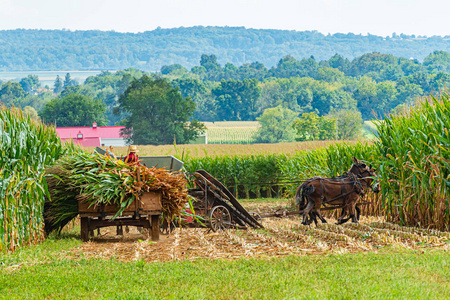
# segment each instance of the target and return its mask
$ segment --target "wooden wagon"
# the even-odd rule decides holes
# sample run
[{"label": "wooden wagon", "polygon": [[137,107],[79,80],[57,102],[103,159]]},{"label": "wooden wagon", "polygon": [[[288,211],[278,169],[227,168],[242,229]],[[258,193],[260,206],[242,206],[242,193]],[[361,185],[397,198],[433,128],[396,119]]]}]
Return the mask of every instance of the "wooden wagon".
[{"label": "wooden wagon", "polygon": [[89,207],[89,204],[83,201],[79,201],[78,206],[79,215],[81,219],[81,238],[83,241],[87,241],[94,230],[102,227],[117,226],[118,230],[118,234],[123,234],[122,227],[125,226],[136,226],[139,228],[144,228],[150,231],[153,241],[159,240],[159,220],[162,212],[161,199],[161,193],[153,192],[143,192],[139,199],[132,202],[132,204],[126,208],[122,215],[114,219],[112,219],[116,214],[118,210],[115,205],[111,204],[106,205],[94,206]]}]

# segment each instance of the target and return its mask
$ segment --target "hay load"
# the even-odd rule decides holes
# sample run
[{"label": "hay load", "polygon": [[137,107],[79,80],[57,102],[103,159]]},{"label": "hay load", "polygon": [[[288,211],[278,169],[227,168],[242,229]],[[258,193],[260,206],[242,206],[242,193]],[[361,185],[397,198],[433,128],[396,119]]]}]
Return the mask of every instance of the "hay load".
[{"label": "hay load", "polygon": [[172,219],[179,216],[189,199],[186,187],[186,180],[182,174],[169,172],[163,168],[149,168],[136,164],[126,164],[122,161],[96,153],[90,154],[76,151],[60,159],[55,166],[47,170],[47,183],[49,188],[50,196],[45,205],[45,232],[49,233],[55,230],[59,232],[65,225],[78,215],[78,201],[84,201],[91,206],[98,206],[104,204],[115,204],[118,210],[115,217],[119,216],[126,208],[144,192],[160,192],[162,196],[162,206],[164,218]]}]

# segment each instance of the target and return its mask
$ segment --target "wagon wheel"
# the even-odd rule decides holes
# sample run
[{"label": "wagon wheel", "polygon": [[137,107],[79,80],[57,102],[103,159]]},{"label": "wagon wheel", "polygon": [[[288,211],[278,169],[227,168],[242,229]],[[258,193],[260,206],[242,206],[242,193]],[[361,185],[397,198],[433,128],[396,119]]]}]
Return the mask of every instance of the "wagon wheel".
[{"label": "wagon wheel", "polygon": [[231,215],[229,211],[226,207],[220,205],[212,208],[209,215],[210,221],[210,226],[213,231],[224,230],[230,225],[231,221]]},{"label": "wagon wheel", "polygon": [[262,218],[260,214],[256,212],[249,212],[249,213],[258,223],[262,224]]}]

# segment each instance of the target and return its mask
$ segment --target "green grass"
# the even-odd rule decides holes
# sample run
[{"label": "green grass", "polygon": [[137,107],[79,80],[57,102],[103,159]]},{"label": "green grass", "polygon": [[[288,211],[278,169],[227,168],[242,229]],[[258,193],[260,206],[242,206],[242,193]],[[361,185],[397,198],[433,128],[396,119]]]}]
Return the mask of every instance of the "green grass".
[{"label": "green grass", "polygon": [[[62,238],[51,238],[39,245],[21,249],[12,254],[3,254],[0,258],[0,299],[89,299],[93,298],[146,299],[274,299],[313,298],[336,299],[395,299],[444,299],[450,297],[450,261],[448,252],[435,250],[415,251],[384,250],[377,252],[339,255],[291,257],[267,259],[243,259],[231,261],[221,260],[205,260],[159,263],[146,263],[142,261],[125,263],[114,260],[102,260],[92,259],[70,260],[64,258],[63,253],[82,243],[72,235],[66,235]],[[21,265],[16,270],[12,270],[14,265]]]}]

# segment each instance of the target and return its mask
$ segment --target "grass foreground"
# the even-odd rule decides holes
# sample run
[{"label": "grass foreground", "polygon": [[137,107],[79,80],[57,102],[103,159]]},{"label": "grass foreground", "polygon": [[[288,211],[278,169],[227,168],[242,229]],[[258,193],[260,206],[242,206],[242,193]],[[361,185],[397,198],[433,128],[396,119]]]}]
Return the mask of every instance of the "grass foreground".
[{"label": "grass foreground", "polygon": [[66,234],[59,238],[53,237],[39,245],[22,248],[11,254],[1,254],[0,259],[0,299],[89,299],[94,298],[149,299],[280,299],[313,298],[338,299],[364,298],[391,299],[395,298],[410,299],[450,299],[450,256],[448,251],[436,250],[405,250],[383,249],[377,252],[365,252],[353,254],[290,256],[278,258],[257,259],[180,261],[149,263],[142,261],[122,262],[115,259],[82,259],[72,260],[65,257],[66,252],[82,244],[76,235]]}]

